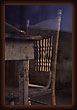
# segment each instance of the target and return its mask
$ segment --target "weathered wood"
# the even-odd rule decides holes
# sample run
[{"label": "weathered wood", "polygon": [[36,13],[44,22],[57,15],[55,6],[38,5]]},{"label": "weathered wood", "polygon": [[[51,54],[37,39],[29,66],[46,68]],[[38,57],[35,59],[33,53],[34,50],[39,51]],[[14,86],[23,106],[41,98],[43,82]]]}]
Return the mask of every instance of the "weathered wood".
[{"label": "weathered wood", "polygon": [[58,31],[56,36],[54,36],[53,41],[53,46],[52,57],[51,62],[52,60],[51,66],[51,70],[52,74],[51,79],[52,80],[51,83],[52,97],[52,102],[51,100],[52,104],[52,105],[56,105],[56,101],[55,92],[55,85],[56,75],[56,71],[57,57],[58,47],[59,35],[60,27],[61,19],[61,15],[62,13],[60,9],[58,12]]},{"label": "weathered wood", "polygon": [[18,71],[20,72],[19,75],[19,104],[22,105],[28,105],[28,85],[29,81],[28,68],[28,60],[24,61],[20,61],[19,66],[20,70]]},{"label": "weathered wood", "polygon": [[14,34],[6,33],[5,36],[5,40],[19,40],[20,42],[20,40],[24,41],[22,40],[26,41],[30,41],[41,40],[42,38],[42,36],[36,36],[28,35],[18,34]]},{"label": "weathered wood", "polygon": [[13,40],[9,40],[11,41],[6,41],[5,46],[5,60],[23,60],[24,59],[25,60],[27,56],[28,58],[29,59],[34,59],[34,47],[32,46],[34,46],[33,42],[29,41],[31,42],[25,41],[21,41],[17,40],[19,41]]},{"label": "weathered wood", "polygon": [[[51,89],[48,89],[42,90],[40,86],[39,90],[37,86],[36,88],[32,88],[32,90],[30,87],[29,96],[29,97],[34,98],[32,97],[40,96],[44,95],[49,94],[51,93]],[[40,88],[40,93],[39,91]]]},{"label": "weathered wood", "polygon": [[28,105],[28,88],[29,80],[28,67],[28,59],[25,61],[23,61],[24,69],[24,105]]},{"label": "weathered wood", "polygon": [[24,70],[23,61],[20,61],[18,66],[19,68],[18,73],[19,71],[18,75],[19,73],[19,105],[23,105],[24,103]]}]

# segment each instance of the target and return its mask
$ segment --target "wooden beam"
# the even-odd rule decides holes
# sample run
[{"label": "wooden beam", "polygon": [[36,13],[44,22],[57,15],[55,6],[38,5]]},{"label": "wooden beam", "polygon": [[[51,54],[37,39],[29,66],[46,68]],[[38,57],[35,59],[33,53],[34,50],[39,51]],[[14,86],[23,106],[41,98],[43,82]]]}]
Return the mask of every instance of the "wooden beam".
[{"label": "wooden beam", "polygon": [[6,33],[5,36],[5,40],[22,40],[27,41],[25,40],[30,41],[38,40],[42,39],[42,36],[38,35],[38,36],[27,35],[17,34]]},{"label": "wooden beam", "polygon": [[19,104],[22,105],[28,105],[28,85],[29,81],[28,68],[28,60],[24,61],[20,61],[19,64]]},{"label": "wooden beam", "polygon": [[29,78],[28,65],[28,59],[25,61],[23,61],[24,69],[24,105],[28,105],[28,90]]}]

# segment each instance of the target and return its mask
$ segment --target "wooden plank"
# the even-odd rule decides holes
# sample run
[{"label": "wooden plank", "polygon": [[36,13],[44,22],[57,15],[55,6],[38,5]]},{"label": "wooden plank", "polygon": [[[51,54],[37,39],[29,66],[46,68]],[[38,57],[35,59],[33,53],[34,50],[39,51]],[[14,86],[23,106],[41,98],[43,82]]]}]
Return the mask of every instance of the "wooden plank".
[{"label": "wooden plank", "polygon": [[25,35],[21,34],[14,34],[6,33],[5,36],[5,40],[15,40],[19,41],[17,40],[22,41],[20,40],[27,41],[32,41],[42,39],[42,36],[32,36],[24,34]]},{"label": "wooden plank", "polygon": [[45,94],[50,94],[51,93],[51,89],[42,90],[40,87],[38,91],[38,88],[33,88],[29,90],[29,96],[32,98],[38,96],[47,95]]},{"label": "wooden plank", "polygon": [[23,41],[6,41],[5,46],[5,60],[23,60],[24,59],[25,61],[28,56],[28,59],[34,59],[34,50],[33,46],[34,46],[33,42],[31,42],[25,41],[27,42]]}]

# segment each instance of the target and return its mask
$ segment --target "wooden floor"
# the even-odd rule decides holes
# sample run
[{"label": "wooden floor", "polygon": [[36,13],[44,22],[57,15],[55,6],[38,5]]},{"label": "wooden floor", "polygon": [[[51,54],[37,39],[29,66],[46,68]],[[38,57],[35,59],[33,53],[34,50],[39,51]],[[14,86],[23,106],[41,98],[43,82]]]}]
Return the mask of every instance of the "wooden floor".
[{"label": "wooden floor", "polygon": [[[28,94],[31,99],[32,99],[31,104],[34,105],[43,105],[48,104],[46,105],[51,105],[51,89],[45,90],[44,91],[40,88],[33,87],[29,87],[29,94]],[[63,89],[61,90],[56,90],[56,104],[59,105],[71,105],[72,103],[72,89]],[[19,97],[19,89],[17,88],[6,88],[6,93],[5,91],[6,95],[6,99],[5,97],[6,101],[5,99],[7,105],[8,104],[9,106],[9,99],[12,97],[8,94],[12,92],[13,92],[15,100],[15,104],[18,105]],[[41,102],[45,103],[46,104],[38,103]]]},{"label": "wooden floor", "polygon": [[[51,89],[44,90],[40,87],[41,88],[35,87],[29,87],[28,91],[29,95],[28,93],[29,97],[32,97],[39,96],[51,93]],[[13,96],[17,98],[18,96],[19,98],[19,88],[9,87],[8,89],[8,87],[4,90],[7,90],[5,92],[5,96],[8,98],[12,96],[10,96],[11,94],[9,93],[13,93],[15,95]]]}]

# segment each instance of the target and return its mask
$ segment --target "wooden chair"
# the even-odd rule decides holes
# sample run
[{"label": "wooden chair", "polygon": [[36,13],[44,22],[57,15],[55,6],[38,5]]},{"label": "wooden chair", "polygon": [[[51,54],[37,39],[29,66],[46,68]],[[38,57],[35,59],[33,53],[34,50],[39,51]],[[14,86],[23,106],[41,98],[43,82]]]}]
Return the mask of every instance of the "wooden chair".
[{"label": "wooden chair", "polygon": [[[58,10],[57,15],[57,19],[53,20],[52,20],[54,24],[54,21],[58,21],[56,23],[58,24],[55,24],[56,26],[55,30],[51,30],[51,33],[50,33],[46,35],[42,36],[43,35],[39,33],[42,37],[41,39],[34,41],[34,60],[35,68],[34,66],[36,73],[37,71],[41,72],[42,70],[42,72],[46,71],[49,72],[49,80],[46,86],[41,86],[35,85],[37,86],[31,86],[33,87],[37,87],[37,88],[39,87],[40,94],[38,91],[38,89],[35,89],[35,92],[32,92],[31,90],[30,96],[35,96],[43,94],[49,90],[50,90],[52,94],[52,98],[51,103],[52,105],[56,105],[55,91],[55,87],[56,73],[57,56],[58,48],[59,34],[60,30],[61,18],[62,10]],[[51,86],[51,89],[48,88]],[[46,28],[42,29],[45,30],[45,29]],[[37,100],[36,102],[38,103]]]}]

